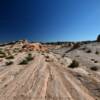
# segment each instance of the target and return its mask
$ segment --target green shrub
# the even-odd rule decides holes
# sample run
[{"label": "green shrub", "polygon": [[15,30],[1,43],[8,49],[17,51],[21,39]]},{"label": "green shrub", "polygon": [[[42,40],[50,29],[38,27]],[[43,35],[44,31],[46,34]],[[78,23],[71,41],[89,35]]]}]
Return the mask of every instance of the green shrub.
[{"label": "green shrub", "polygon": [[75,60],[71,61],[73,62],[67,67],[71,68],[75,68],[79,67],[79,63]]},{"label": "green shrub", "polygon": [[25,60],[22,60],[19,64],[19,65],[23,65],[28,64],[28,61],[24,59]]},{"label": "green shrub", "polygon": [[91,59],[91,61],[95,61],[95,59]]},{"label": "green shrub", "polygon": [[2,51],[0,51],[0,58],[2,58],[6,57],[6,54]]},{"label": "green shrub", "polygon": [[10,62],[6,62],[7,67],[8,66],[13,64],[13,61],[8,61]]},{"label": "green shrub", "polygon": [[100,53],[97,51],[94,53],[98,55]]},{"label": "green shrub", "polygon": [[49,59],[49,56],[47,55],[44,57],[47,59]]},{"label": "green shrub", "polygon": [[4,54],[5,53],[1,50],[0,49],[0,54]]},{"label": "green shrub", "polygon": [[93,52],[90,50],[85,51],[88,53],[89,53]]},{"label": "green shrub", "polygon": [[94,61],[94,63],[98,63],[98,61]]},{"label": "green shrub", "polygon": [[28,54],[28,56],[18,64],[22,65],[27,64],[28,64],[29,61],[33,60],[32,54]]},{"label": "green shrub", "polygon": [[19,48],[16,48],[12,51],[15,52],[19,52]]},{"label": "green shrub", "polygon": [[6,57],[6,59],[14,59],[14,56],[11,55],[11,56]]},{"label": "green shrub", "polygon": [[3,49],[1,47],[0,50],[0,58],[2,58],[6,57],[6,55]]},{"label": "green shrub", "polygon": [[98,35],[96,42],[100,42],[100,35]]},{"label": "green shrub", "polygon": [[85,50],[86,50],[86,47],[84,47],[80,49]]},{"label": "green shrub", "polygon": [[0,54],[0,58],[4,58],[5,56],[3,53],[1,56]]},{"label": "green shrub", "polygon": [[99,69],[95,66],[94,66],[90,68],[92,71],[97,71]]},{"label": "green shrub", "polygon": [[28,56],[26,58],[27,61],[29,61],[33,60],[32,54],[28,54]]},{"label": "green shrub", "polygon": [[76,43],[73,45],[73,49],[76,49],[80,47],[80,43]]}]

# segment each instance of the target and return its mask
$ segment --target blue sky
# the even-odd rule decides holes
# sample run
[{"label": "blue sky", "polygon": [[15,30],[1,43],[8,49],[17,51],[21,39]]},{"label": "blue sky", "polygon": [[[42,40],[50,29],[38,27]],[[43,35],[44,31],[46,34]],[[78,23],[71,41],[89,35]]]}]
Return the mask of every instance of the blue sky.
[{"label": "blue sky", "polygon": [[94,40],[96,37],[100,32],[100,0],[1,0],[0,3],[0,41],[9,41],[21,39],[26,39],[36,41],[71,41],[90,40]]}]

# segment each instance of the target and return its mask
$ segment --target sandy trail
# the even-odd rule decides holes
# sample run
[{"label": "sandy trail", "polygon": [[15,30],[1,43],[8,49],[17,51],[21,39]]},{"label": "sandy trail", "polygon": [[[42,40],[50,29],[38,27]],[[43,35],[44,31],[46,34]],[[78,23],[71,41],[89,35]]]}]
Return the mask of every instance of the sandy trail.
[{"label": "sandy trail", "polygon": [[[23,65],[12,65],[0,71],[0,100],[97,100],[95,99],[100,100],[100,98],[95,95],[93,95],[89,89],[85,86],[86,84],[76,78],[69,70],[66,66],[67,65],[62,65],[55,55],[53,53],[49,54],[48,53],[50,61],[46,61],[47,58],[43,55],[39,54],[36,54],[33,61],[32,61],[27,65],[21,66]],[[97,80],[99,80],[98,78]]]}]

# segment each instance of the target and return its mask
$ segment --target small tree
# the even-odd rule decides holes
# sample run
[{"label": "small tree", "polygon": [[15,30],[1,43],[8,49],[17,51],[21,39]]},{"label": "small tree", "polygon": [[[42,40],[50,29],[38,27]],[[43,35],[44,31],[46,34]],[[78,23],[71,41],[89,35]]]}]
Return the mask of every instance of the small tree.
[{"label": "small tree", "polygon": [[99,42],[100,42],[100,34],[99,34],[96,41]]}]

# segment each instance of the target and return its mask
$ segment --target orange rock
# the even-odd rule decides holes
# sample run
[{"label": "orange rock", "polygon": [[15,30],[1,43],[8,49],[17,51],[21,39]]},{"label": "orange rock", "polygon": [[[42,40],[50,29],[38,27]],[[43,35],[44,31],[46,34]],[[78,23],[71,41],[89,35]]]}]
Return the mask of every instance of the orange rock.
[{"label": "orange rock", "polygon": [[46,47],[39,43],[35,43],[31,44],[27,44],[22,47],[25,51],[29,50],[30,51],[47,51],[48,49]]}]

